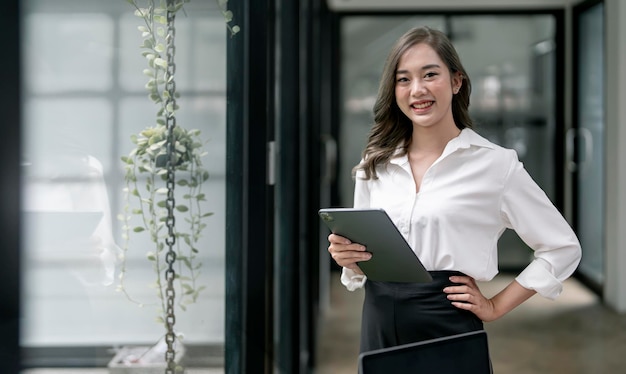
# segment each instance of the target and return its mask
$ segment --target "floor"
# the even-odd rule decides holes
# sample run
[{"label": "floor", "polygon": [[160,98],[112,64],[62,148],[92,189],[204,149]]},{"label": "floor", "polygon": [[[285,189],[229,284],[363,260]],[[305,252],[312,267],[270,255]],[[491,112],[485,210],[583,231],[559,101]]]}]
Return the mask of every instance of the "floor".
[{"label": "floor", "polygon": [[[620,315],[603,306],[597,296],[577,281],[572,279],[565,282],[563,294],[555,302],[535,296],[500,320],[485,324],[489,339],[495,374],[598,374],[623,372],[626,350],[626,314]],[[337,275],[333,274],[329,305],[319,332],[319,359],[315,374],[357,374],[357,367],[360,311],[363,295],[362,290],[350,292],[340,285]],[[39,369],[25,371],[21,374],[109,374],[107,369]],[[496,277],[492,282],[480,284],[485,295],[493,295],[512,280],[513,276],[504,274]],[[224,369],[189,369],[186,374],[222,374]]]},{"label": "floor", "polygon": [[[565,282],[563,294],[554,302],[536,295],[500,320],[485,324],[488,336],[495,374],[535,374],[539,373],[560,374],[598,374],[623,372],[626,352],[626,314],[620,315],[603,306],[597,296],[576,280],[572,279]],[[319,361],[316,374],[356,374],[357,367],[360,309],[363,291],[350,292],[341,287],[338,279],[333,279],[330,297],[330,304],[320,334]],[[493,295],[512,280],[513,275],[498,275],[493,281],[479,285],[486,295]]]}]

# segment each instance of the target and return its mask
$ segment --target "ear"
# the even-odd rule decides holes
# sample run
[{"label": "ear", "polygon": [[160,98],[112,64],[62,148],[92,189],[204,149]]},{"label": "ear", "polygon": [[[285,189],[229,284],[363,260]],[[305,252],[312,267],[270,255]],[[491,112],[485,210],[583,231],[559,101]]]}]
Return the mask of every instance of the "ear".
[{"label": "ear", "polygon": [[457,71],[457,72],[452,73],[451,80],[452,86],[452,90],[454,94],[457,94],[462,86],[463,82],[463,77],[462,73],[461,73]]}]

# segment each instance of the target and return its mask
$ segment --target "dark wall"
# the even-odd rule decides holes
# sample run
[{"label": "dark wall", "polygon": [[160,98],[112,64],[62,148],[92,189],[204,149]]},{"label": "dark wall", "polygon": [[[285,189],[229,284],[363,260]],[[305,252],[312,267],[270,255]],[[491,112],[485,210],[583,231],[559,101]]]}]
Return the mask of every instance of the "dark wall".
[{"label": "dark wall", "polygon": [[19,351],[19,264],[20,200],[19,191],[20,179],[19,166],[20,144],[20,88],[19,5],[19,0],[9,0],[4,2],[0,20],[0,34],[3,35],[4,55],[0,62],[0,101],[3,108],[0,142],[0,169],[3,175],[0,181],[0,237],[2,241],[0,255],[0,361],[2,363],[2,373],[19,373],[20,358]]}]

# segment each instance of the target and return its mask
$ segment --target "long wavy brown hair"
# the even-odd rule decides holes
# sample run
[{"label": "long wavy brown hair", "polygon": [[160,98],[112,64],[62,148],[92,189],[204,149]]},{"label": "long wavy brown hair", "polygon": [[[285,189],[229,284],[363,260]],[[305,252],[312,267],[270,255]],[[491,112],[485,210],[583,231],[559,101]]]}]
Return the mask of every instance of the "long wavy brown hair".
[{"label": "long wavy brown hair", "polygon": [[396,71],[401,56],[411,47],[420,43],[425,43],[433,48],[452,74],[459,73],[462,79],[462,84],[458,93],[452,96],[452,112],[455,125],[460,129],[474,127],[468,111],[471,88],[471,82],[454,47],[448,38],[443,32],[427,27],[417,27],[408,31],[396,41],[388,56],[383,69],[376,101],[373,109],[374,115],[374,124],[368,136],[368,142],[362,154],[363,162],[353,168],[353,173],[362,169],[365,174],[365,179],[377,179],[376,166],[386,164],[395,153],[399,146],[403,147],[403,154],[407,154],[413,130],[412,122],[404,114],[397,105],[395,95]]}]

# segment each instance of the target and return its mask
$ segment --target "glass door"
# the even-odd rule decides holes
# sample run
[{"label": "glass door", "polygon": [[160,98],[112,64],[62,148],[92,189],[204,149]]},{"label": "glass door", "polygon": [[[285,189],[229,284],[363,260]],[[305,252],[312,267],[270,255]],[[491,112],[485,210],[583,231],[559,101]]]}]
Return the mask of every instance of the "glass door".
[{"label": "glass door", "polygon": [[577,50],[574,58],[578,65],[575,70],[576,94],[574,98],[576,111],[576,127],[568,133],[570,156],[569,168],[574,177],[576,227],[582,247],[583,255],[578,272],[593,286],[600,288],[604,282],[604,255],[605,251],[603,238],[604,216],[604,144],[605,110],[604,93],[605,89],[604,58],[604,3],[596,1],[585,3],[576,9],[575,14],[576,35],[575,43]]}]

